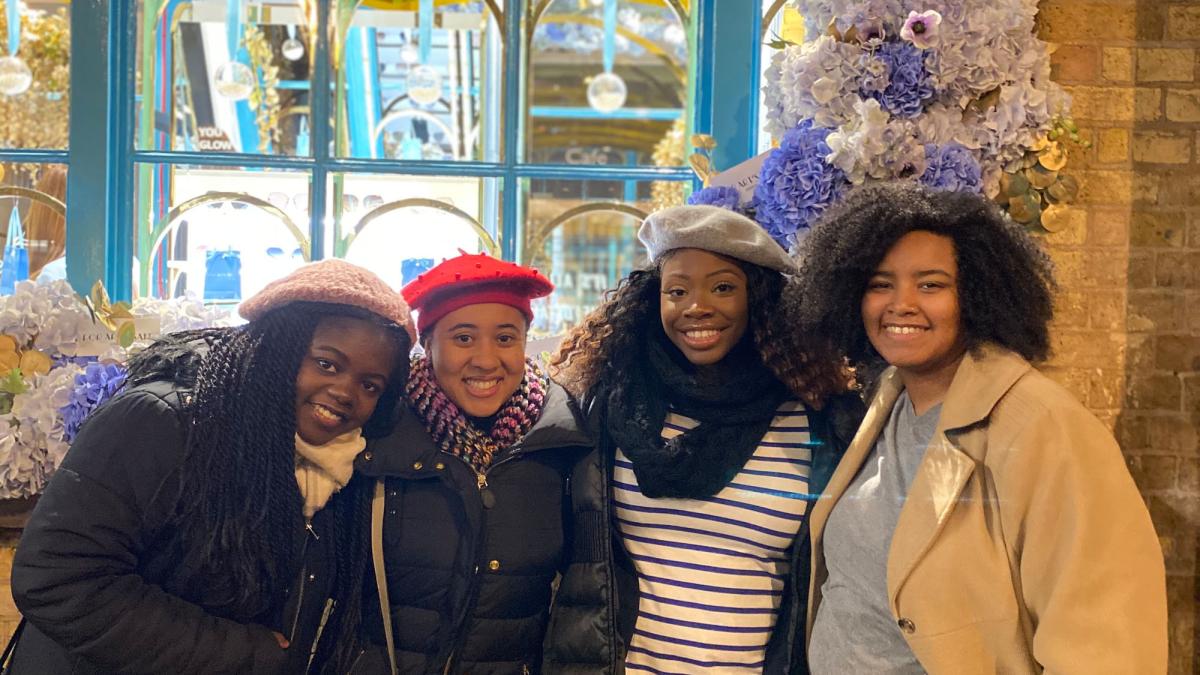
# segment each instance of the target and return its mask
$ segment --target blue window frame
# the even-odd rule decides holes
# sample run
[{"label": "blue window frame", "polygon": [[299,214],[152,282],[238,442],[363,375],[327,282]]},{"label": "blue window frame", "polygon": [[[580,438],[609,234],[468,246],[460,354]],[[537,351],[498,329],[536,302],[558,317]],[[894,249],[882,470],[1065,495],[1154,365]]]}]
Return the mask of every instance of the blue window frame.
[{"label": "blue window frame", "polygon": [[[191,166],[295,170],[311,177],[308,213],[326,213],[332,200],[330,177],[377,175],[474,177],[497,185],[488,218],[497,220],[498,253],[507,259],[529,261],[533,253],[520,251],[524,238],[521,194],[531,183],[611,181],[625,185],[625,195],[650,181],[692,182],[689,168],[642,165],[575,165],[525,161],[524,137],[531,103],[524,90],[529,39],[528,16],[549,4],[546,0],[508,0],[503,11],[504,60],[501,133],[504,152],[488,161],[383,159],[343,156],[331,151],[330,141],[336,132],[330,113],[336,104],[331,85],[329,25],[335,0],[317,0],[314,62],[311,73],[311,154],[295,156],[148,148],[135,143],[139,133],[135,111],[138,52],[137,8],[133,2],[98,1],[72,4],[71,107],[69,146],[66,151],[0,150],[0,160],[69,164],[67,253],[69,280],[81,292],[101,278],[115,298],[130,299],[134,293],[135,222],[138,206],[133,196],[145,188],[138,168]],[[692,89],[687,116],[688,131],[709,133],[718,141],[714,164],[723,169],[755,154],[762,0],[693,0],[689,9],[689,43],[694,52],[687,80]],[[305,228],[313,260],[341,253],[326,234],[326,218],[309,218]],[[562,111],[537,109],[535,115],[556,115]]]}]

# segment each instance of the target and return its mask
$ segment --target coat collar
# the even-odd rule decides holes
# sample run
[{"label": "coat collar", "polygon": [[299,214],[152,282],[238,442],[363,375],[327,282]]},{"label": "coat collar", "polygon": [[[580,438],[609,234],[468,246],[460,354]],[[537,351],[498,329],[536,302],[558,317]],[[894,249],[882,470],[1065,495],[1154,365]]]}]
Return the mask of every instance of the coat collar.
[{"label": "coat collar", "polygon": [[[402,405],[399,421],[390,435],[368,442],[367,450],[356,459],[355,469],[369,476],[381,476],[398,475],[412,478],[431,472],[441,452],[420,420],[406,405]],[[542,415],[526,435],[517,443],[515,450],[524,453],[563,447],[590,447],[590,437],[583,431],[576,408],[565,390],[555,382],[550,381]]]},{"label": "coat collar", "polygon": [[[1009,350],[993,345],[983,345],[965,354],[946,395],[938,424],[902,509],[887,561],[889,600],[894,609],[900,588],[948,518],[977,464],[983,461],[986,447],[979,444],[958,442],[959,435],[988,418],[1003,396],[1031,367],[1027,361]],[[823,565],[820,542],[831,510],[847,489],[876,443],[904,386],[894,366],[885,371],[862,424],[811,514],[811,535],[814,542],[814,564]]]}]

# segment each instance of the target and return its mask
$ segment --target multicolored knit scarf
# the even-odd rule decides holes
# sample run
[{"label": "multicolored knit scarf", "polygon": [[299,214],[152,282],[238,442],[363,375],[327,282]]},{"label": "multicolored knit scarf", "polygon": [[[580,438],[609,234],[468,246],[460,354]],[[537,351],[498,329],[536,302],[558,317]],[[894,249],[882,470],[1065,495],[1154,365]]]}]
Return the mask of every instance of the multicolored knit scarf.
[{"label": "multicolored knit scarf", "polygon": [[526,359],[525,375],[520,386],[498,412],[490,433],[477,429],[436,382],[431,363],[423,356],[417,356],[412,359],[406,394],[410,406],[421,420],[437,446],[447,453],[461,457],[477,472],[486,472],[497,454],[520,441],[540,418],[545,403],[548,380],[533,360]]}]

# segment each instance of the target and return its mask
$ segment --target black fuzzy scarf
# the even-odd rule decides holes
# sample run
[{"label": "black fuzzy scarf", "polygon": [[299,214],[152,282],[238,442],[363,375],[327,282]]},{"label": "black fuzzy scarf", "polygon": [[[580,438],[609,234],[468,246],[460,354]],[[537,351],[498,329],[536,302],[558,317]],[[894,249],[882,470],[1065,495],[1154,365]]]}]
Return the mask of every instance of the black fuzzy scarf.
[{"label": "black fuzzy scarf", "polygon": [[[789,397],[787,389],[762,362],[748,335],[717,364],[698,368],[689,363],[661,331],[649,331],[639,346],[638,363],[646,366],[632,368],[614,385],[607,398],[607,432],[631,462],[642,493],[651,498],[706,498],[717,494],[743,467],[767,431],[778,407]],[[669,409],[698,421],[700,425],[667,441],[660,435]]]}]

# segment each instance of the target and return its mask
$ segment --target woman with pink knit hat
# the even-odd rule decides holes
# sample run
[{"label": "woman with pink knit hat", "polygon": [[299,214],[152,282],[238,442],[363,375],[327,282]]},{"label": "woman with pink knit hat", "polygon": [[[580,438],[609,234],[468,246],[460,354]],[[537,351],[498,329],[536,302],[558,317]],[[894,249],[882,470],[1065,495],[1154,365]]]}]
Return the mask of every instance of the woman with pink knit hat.
[{"label": "woman with pink knit hat", "polygon": [[443,262],[402,289],[417,315],[423,354],[412,361],[404,414],[394,433],[373,443],[356,464],[360,472],[377,480],[372,525],[373,556],[378,604],[363,623],[370,640],[381,647],[360,662],[357,672],[421,674],[463,673],[500,675],[539,672],[552,583],[566,553],[564,514],[569,512],[566,475],[590,446],[564,390],[547,379],[533,360],[526,358],[526,333],[533,316],[530,300],[548,295],[554,286],[535,270],[482,255],[463,255]]},{"label": "woman with pink knit hat", "polygon": [[10,667],[13,673],[293,673],[346,672],[359,651],[355,646],[369,546],[366,530],[370,485],[352,478],[354,460],[371,437],[387,434],[408,372],[407,354],[416,335],[406,302],[374,274],[338,259],[310,264],[271,284],[240,307],[246,326],[178,333],[161,340],[131,360],[127,387],[88,419],[32,515],[13,564],[12,584],[15,601],[26,619]]}]

